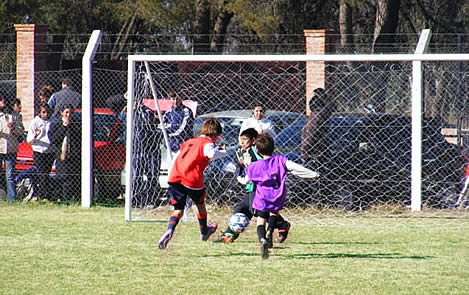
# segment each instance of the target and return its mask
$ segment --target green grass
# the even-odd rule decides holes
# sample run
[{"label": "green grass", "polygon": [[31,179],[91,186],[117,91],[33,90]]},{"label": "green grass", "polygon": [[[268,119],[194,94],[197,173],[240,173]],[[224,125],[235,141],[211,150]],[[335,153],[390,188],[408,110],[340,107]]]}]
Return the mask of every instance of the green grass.
[{"label": "green grass", "polygon": [[411,218],[352,219],[351,225],[304,225],[295,223],[288,240],[283,244],[275,244],[270,259],[262,261],[253,226],[233,244],[217,244],[199,241],[198,225],[194,223],[181,223],[166,251],[155,249],[156,242],[166,227],[166,222],[147,223],[143,222],[125,223],[122,208],[95,207],[87,210],[76,206],[64,206],[49,204],[9,204],[0,201],[0,294],[469,294],[469,218],[460,218],[457,223],[443,218],[424,218],[416,224]]}]

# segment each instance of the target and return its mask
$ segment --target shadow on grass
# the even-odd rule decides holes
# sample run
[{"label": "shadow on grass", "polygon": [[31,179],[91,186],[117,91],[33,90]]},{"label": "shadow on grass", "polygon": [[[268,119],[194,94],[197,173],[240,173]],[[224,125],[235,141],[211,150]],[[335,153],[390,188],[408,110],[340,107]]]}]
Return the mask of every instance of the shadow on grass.
[{"label": "shadow on grass", "polygon": [[196,255],[193,257],[204,257],[209,258],[209,257],[213,258],[220,257],[232,257],[236,256],[240,257],[259,256],[259,254],[258,253],[250,252],[229,252],[231,253],[218,254],[212,255],[214,254],[200,255]]},{"label": "shadow on grass", "polygon": [[410,256],[402,255],[399,253],[378,253],[362,254],[340,253],[327,253],[323,254],[317,253],[303,253],[305,254],[300,254],[282,255],[283,257],[291,259],[301,259],[324,258],[328,258],[332,259],[343,258],[347,258],[370,259],[414,259],[418,260],[431,259],[435,257],[431,256],[424,256],[412,255]]},{"label": "shadow on grass", "polygon": [[380,244],[382,243],[372,242],[297,242],[294,244],[303,245],[373,245]]}]

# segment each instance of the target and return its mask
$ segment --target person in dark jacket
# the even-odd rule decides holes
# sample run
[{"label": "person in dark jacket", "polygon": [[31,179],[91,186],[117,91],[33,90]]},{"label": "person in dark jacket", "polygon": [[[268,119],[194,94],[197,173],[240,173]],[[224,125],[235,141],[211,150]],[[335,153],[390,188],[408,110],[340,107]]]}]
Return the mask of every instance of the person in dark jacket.
[{"label": "person in dark jacket", "polygon": [[76,201],[80,198],[81,180],[81,124],[73,117],[74,109],[71,104],[64,104],[60,112],[60,119],[53,122],[51,124],[49,132],[49,138],[52,145],[55,146],[58,151],[56,165],[56,180],[59,197],[63,200],[72,200]]},{"label": "person in dark jacket", "polygon": [[59,114],[65,105],[71,105],[75,109],[81,107],[81,95],[77,92],[76,92],[72,86],[72,80],[69,78],[64,78],[62,81],[62,90],[57,92],[52,95],[48,103],[50,107],[54,110],[52,117],[54,117]]},{"label": "person in dark jacket", "polygon": [[179,149],[181,144],[187,140],[193,137],[193,115],[191,110],[187,107],[182,104],[182,98],[173,91],[168,94],[172,103],[172,107],[164,114],[163,119],[164,126],[168,132],[170,148],[172,153],[175,154]]},{"label": "person in dark jacket", "polygon": [[329,125],[328,121],[330,117],[335,110],[335,104],[328,99],[323,88],[318,88],[314,90],[314,95],[309,102],[310,114],[305,125],[302,130],[301,157],[306,167],[310,168],[323,173],[325,163],[329,160],[328,139]]}]

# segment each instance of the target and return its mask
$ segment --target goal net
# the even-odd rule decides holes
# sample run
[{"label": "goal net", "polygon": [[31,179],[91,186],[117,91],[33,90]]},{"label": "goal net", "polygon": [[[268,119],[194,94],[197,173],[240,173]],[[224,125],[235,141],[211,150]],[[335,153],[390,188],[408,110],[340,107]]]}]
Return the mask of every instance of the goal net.
[{"label": "goal net", "polygon": [[[195,136],[206,118],[215,117],[223,124],[223,142],[228,150],[226,158],[211,161],[204,174],[207,196],[206,203],[211,216],[228,216],[236,203],[246,195],[234,176],[239,129],[243,121],[250,117],[255,106],[262,105],[266,111],[264,115],[274,123],[276,152],[286,155],[288,159],[321,173],[319,179],[302,179],[294,175],[287,176],[287,200],[284,211],[287,216],[306,222],[332,216],[337,217],[406,214],[421,210],[433,215],[442,213],[457,216],[467,216],[469,203],[467,193],[462,191],[467,160],[464,155],[462,143],[453,135],[468,129],[468,84],[467,63],[463,66],[455,59],[440,60],[424,54],[416,64],[411,55],[353,56],[129,56],[129,74],[128,82],[129,98],[127,115],[126,220],[166,220],[172,210],[167,193],[168,162],[164,132],[159,125],[163,111],[161,102],[168,98],[169,91],[175,91],[185,100],[197,102],[197,108],[193,131]],[[424,56],[432,60],[422,62]]]}]

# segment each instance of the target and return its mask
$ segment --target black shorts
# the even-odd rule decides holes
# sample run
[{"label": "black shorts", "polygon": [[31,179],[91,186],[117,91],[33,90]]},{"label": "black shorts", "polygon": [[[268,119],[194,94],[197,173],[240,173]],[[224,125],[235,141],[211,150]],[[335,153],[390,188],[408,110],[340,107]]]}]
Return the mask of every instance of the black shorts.
[{"label": "black shorts", "polygon": [[238,213],[242,213],[244,214],[251,220],[253,216],[253,212],[252,203],[254,196],[255,192],[249,192],[251,193],[246,193],[242,200],[237,203],[234,208],[233,213],[233,214]]},{"label": "black shorts", "polygon": [[187,197],[188,197],[196,204],[203,204],[205,200],[206,196],[206,192],[205,188],[198,190],[190,189],[178,183],[169,184],[168,191],[169,196],[171,204],[173,205],[175,210],[182,210],[185,208]]},{"label": "black shorts", "polygon": [[267,211],[263,211],[259,210],[253,208],[253,212],[254,216],[263,218],[268,220],[270,216],[270,212]]}]

